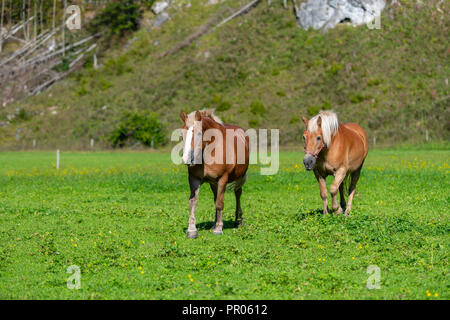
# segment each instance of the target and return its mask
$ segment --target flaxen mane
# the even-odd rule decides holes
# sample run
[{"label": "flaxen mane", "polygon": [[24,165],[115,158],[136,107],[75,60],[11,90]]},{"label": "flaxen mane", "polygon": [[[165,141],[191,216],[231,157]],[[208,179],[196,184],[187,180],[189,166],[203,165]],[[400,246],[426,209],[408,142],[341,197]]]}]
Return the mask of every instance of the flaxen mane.
[{"label": "flaxen mane", "polygon": [[[203,117],[208,117],[212,119],[220,124],[223,124],[222,120],[216,115],[214,113],[214,109],[205,109],[203,110],[199,110]],[[196,111],[193,111],[187,115],[186,124],[187,127],[190,127],[194,125]]]},{"label": "flaxen mane", "polygon": [[339,125],[338,118],[334,112],[330,111],[320,111],[319,114],[309,120],[308,125],[308,131],[313,133],[318,130],[317,120],[321,117],[321,127],[324,142],[328,148],[331,142],[331,138],[337,133]]}]

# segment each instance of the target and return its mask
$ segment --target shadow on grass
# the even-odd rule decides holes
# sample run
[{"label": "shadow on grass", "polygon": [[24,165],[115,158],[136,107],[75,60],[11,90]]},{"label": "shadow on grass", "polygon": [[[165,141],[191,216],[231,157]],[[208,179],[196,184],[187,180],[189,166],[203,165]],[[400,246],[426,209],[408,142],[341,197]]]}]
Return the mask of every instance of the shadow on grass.
[{"label": "shadow on grass", "polygon": [[[214,225],[214,221],[209,221],[211,222],[202,222],[197,224],[197,229],[200,230],[207,230],[211,229]],[[223,229],[230,229],[235,228],[234,221],[235,220],[230,219],[228,220],[224,220],[223,223]]]},{"label": "shadow on grass", "polygon": [[296,216],[297,220],[303,220],[310,216],[323,216],[323,209],[318,208],[320,209],[311,210],[303,212],[298,212]]}]

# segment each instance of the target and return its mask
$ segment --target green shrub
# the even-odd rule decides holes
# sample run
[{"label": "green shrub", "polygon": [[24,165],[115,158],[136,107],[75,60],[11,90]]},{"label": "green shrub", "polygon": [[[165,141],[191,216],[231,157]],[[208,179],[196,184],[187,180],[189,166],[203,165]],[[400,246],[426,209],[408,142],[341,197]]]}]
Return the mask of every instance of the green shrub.
[{"label": "green shrub", "polygon": [[252,128],[260,126],[259,125],[259,121],[256,119],[250,119],[248,123],[250,124],[248,125]]},{"label": "green shrub", "polygon": [[350,101],[355,104],[359,103],[365,100],[365,96],[360,94],[356,94],[351,97],[350,96]]},{"label": "green shrub", "polygon": [[23,108],[19,108],[21,109],[17,109],[15,115],[14,119],[10,122],[14,123],[23,121],[27,121],[31,119],[31,115]]},{"label": "green shrub", "polygon": [[117,0],[109,3],[91,22],[89,26],[90,32],[94,34],[100,32],[104,32],[104,37],[107,39],[116,36],[121,37],[127,33],[138,29],[139,25],[139,21],[142,15],[138,1],[132,0]]},{"label": "green shrub", "polygon": [[307,111],[310,116],[314,116],[318,114],[320,111],[320,107],[316,106],[312,106],[307,109]]},{"label": "green shrub", "polygon": [[368,82],[368,86],[376,86],[380,84],[380,80],[376,79],[370,79]]},{"label": "green shrub", "polygon": [[343,65],[341,64],[335,64],[331,66],[327,71],[327,73],[331,76],[337,75],[339,71],[343,68]]},{"label": "green shrub", "polygon": [[119,76],[125,73],[128,73],[133,71],[133,70],[128,64],[127,66],[128,58],[124,55],[114,58],[108,60],[105,64],[105,70],[111,75],[115,75]]},{"label": "green shrub", "polygon": [[328,101],[324,102],[321,106],[321,109],[324,110],[328,110],[332,109],[332,104],[329,102]]},{"label": "green shrub", "polygon": [[223,100],[221,95],[217,94],[212,98],[212,99],[204,104],[204,108],[212,108],[220,112],[225,111],[230,109],[232,105],[231,104],[230,102],[226,101]]},{"label": "green shrub", "polygon": [[289,123],[292,124],[298,123],[300,120],[298,116],[294,116],[290,119]]},{"label": "green shrub", "polygon": [[154,3],[156,0],[143,0],[144,5],[148,8],[151,8]]},{"label": "green shrub", "polygon": [[125,115],[125,118],[114,131],[112,131],[109,137],[109,141],[113,147],[122,147],[133,141],[142,143],[147,146],[152,146],[152,141],[155,148],[166,144],[165,126],[159,122],[157,115],[153,113],[148,114],[143,112],[131,112]]},{"label": "green shrub", "polygon": [[257,100],[256,100],[252,102],[250,108],[251,113],[255,114],[256,115],[263,115],[266,113],[266,109],[261,101]]},{"label": "green shrub", "polygon": [[228,102],[228,101],[224,101],[220,103],[216,109],[218,111],[225,111],[231,108],[231,103]]}]

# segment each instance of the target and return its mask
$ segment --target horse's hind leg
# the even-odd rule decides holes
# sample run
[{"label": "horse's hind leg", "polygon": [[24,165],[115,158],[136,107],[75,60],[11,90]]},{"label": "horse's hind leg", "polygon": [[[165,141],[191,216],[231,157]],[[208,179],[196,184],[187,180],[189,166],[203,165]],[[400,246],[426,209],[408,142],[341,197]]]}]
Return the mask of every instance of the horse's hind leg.
[{"label": "horse's hind leg", "polygon": [[[214,204],[215,204],[217,200],[217,196],[218,188],[217,184],[210,183],[210,187],[213,193],[214,197]],[[216,225],[217,221],[218,220],[215,220],[213,228],[214,229]],[[217,219],[217,208],[216,211],[215,219]]]},{"label": "horse's hind leg", "polygon": [[214,197],[214,203],[216,202],[217,198],[217,188],[218,190],[217,184],[210,183],[210,187],[213,193]]},{"label": "horse's hind leg", "polygon": [[340,197],[340,205],[342,209],[346,209],[346,204],[344,188],[345,188],[344,182],[343,181],[339,187]]},{"label": "horse's hind leg", "polygon": [[240,199],[242,194],[242,188],[238,188],[240,189],[235,190],[236,203],[235,222],[235,227],[243,226],[244,225],[244,221],[242,217],[243,212],[242,211]]},{"label": "horse's hind leg", "polygon": [[187,238],[197,238],[198,234],[198,232],[196,228],[196,225],[195,212],[198,201],[198,195],[201,183],[201,181],[190,176],[189,177],[189,183],[191,192],[190,197],[189,204],[190,202],[190,212],[189,225],[187,231]]},{"label": "horse's hind leg", "polygon": [[348,217],[351,210],[353,198],[356,192],[356,185],[359,179],[362,166],[355,171],[351,173],[351,182],[349,187],[349,191],[348,202],[347,207],[345,211],[345,216]]}]

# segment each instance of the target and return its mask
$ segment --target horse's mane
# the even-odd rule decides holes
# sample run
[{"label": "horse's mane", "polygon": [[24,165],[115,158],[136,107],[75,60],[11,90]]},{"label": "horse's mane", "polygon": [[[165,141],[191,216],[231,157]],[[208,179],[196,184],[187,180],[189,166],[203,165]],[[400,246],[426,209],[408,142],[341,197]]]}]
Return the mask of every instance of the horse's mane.
[{"label": "horse's mane", "polygon": [[[208,117],[220,124],[223,125],[223,123],[221,119],[216,115],[214,113],[214,109],[202,109],[204,110],[199,110],[203,117]],[[186,124],[189,127],[193,125],[195,120],[195,115],[196,111],[193,111],[187,115]]]},{"label": "horse's mane", "polygon": [[330,145],[332,136],[336,134],[338,130],[339,124],[337,114],[332,111],[320,111],[319,114],[309,120],[308,125],[308,132],[316,132],[318,129],[317,120],[321,117],[321,126],[324,143],[328,148]]}]

